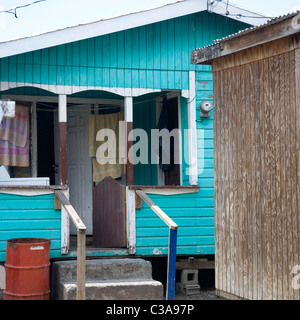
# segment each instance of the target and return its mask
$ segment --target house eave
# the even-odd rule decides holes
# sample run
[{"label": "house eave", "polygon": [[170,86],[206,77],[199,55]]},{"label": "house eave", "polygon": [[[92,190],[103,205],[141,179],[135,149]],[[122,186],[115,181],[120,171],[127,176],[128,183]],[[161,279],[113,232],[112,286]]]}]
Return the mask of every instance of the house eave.
[{"label": "house eave", "polygon": [[[155,8],[106,19],[70,27],[41,34],[23,38],[4,42],[0,42],[0,58],[6,57],[51,47],[87,39],[108,34],[163,21],[207,10],[207,0],[186,0],[184,1],[178,1],[174,3]],[[259,17],[263,17],[260,15],[239,7],[234,6],[232,10],[237,10],[242,13],[242,17],[238,17],[234,15],[230,18],[238,20],[246,23],[255,24],[259,19],[250,19],[245,16],[250,13]],[[214,13],[225,16],[225,12],[221,8],[213,10]]]}]

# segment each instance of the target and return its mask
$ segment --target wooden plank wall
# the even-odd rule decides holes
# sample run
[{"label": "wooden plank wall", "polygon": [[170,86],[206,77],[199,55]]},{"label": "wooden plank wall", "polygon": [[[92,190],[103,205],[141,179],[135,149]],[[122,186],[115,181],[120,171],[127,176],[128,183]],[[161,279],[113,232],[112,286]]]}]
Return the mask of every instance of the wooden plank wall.
[{"label": "wooden plank wall", "polygon": [[[214,254],[214,219],[213,198],[207,197],[207,191],[201,192],[201,188],[198,193],[165,196],[161,195],[147,194],[175,223],[179,225],[177,243],[177,255],[181,255],[185,254],[190,255]],[[136,210],[136,255],[164,255],[168,254],[168,245],[169,229],[159,217],[143,202],[142,208]]]},{"label": "wooden plank wall", "polygon": [[206,12],[202,12],[173,19],[89,39],[26,53],[1,59],[0,70],[0,80],[4,81],[31,84],[44,84],[43,88],[47,90],[47,85],[118,87],[124,88],[142,88],[189,89],[189,70],[207,69],[207,67],[190,65],[190,52],[196,48],[210,44],[214,40],[248,27],[248,25],[232,19],[225,18],[219,15]]},{"label": "wooden plank wall", "polygon": [[[214,72],[214,129],[215,193],[216,289],[246,299],[299,299],[299,290],[292,289],[292,280],[295,275],[291,273],[293,266],[300,264],[300,245],[299,241],[300,223],[299,205],[300,200],[299,159],[299,100],[296,104],[296,94],[299,98],[300,82],[299,51],[296,58],[297,69],[295,69],[295,50],[241,65],[235,66]],[[295,79],[298,79],[298,91],[295,90]]]},{"label": "wooden plank wall", "polygon": [[93,190],[93,245],[100,248],[107,247],[126,247],[126,228],[125,205],[125,187],[111,177],[105,177]]},{"label": "wooden plank wall", "polygon": [[8,239],[17,238],[29,238],[34,237],[51,239],[50,258],[58,257],[61,256],[61,210],[54,210],[54,194],[49,194],[33,196],[25,196],[1,193],[0,194],[0,261],[5,261],[6,255],[6,243]]}]

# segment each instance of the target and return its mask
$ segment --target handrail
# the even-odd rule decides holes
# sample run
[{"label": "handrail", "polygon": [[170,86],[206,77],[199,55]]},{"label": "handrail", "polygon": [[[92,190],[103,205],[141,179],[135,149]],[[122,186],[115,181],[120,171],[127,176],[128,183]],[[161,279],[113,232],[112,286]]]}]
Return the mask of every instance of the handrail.
[{"label": "handrail", "polygon": [[177,237],[177,233],[178,225],[158,207],[148,196],[142,189],[137,189],[136,192],[143,201],[166,223],[169,228],[169,237],[168,260],[168,268],[167,285],[167,289],[166,300],[174,300],[175,296],[175,287],[176,265],[176,253]]},{"label": "handrail", "polygon": [[168,225],[170,229],[176,230],[178,229],[178,225],[168,216],[152,201],[142,189],[139,189],[135,191],[145,203]]},{"label": "handrail", "polygon": [[77,300],[85,300],[85,281],[86,275],[85,277],[86,270],[85,264],[86,252],[86,227],[62,190],[55,190],[55,194],[61,204],[69,215],[71,219],[75,225],[77,230]]}]

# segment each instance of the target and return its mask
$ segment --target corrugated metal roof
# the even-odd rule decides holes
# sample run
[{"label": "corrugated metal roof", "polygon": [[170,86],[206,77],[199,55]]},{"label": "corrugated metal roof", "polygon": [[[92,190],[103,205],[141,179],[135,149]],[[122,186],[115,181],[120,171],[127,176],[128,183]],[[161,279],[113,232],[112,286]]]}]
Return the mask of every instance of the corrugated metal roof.
[{"label": "corrugated metal roof", "polygon": [[218,44],[223,41],[225,41],[242,36],[261,29],[271,25],[273,25],[289,19],[298,15],[300,15],[300,11],[296,11],[296,12],[289,13],[278,17],[273,18],[267,21],[267,22],[257,26],[250,27],[233,34],[227,36],[223,38],[214,40],[214,43],[204,47],[196,49],[194,50],[200,50],[214,46]]}]

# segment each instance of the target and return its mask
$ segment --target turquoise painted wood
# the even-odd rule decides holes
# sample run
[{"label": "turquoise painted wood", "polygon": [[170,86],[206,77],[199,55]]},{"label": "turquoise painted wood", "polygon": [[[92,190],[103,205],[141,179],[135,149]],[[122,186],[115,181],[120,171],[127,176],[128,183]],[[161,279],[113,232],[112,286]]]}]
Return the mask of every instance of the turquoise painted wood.
[{"label": "turquoise painted wood", "polygon": [[157,164],[151,164],[151,145],[150,141],[151,133],[151,129],[156,129],[156,98],[157,94],[152,94],[142,98],[135,98],[133,106],[133,129],[143,129],[146,134],[147,134],[146,139],[148,139],[148,147],[144,153],[143,150],[144,145],[142,146],[138,144],[140,137],[138,137],[134,143],[134,145],[138,150],[134,151],[136,155],[136,159],[140,158],[142,152],[145,156],[145,152],[148,154],[147,161],[148,164],[139,163],[134,166],[134,185],[157,185]]},{"label": "turquoise painted wood", "polygon": [[[177,255],[186,254],[214,254],[214,204],[213,189],[205,188],[196,194],[174,195],[166,196],[149,194],[150,198],[167,214],[168,214],[175,223],[178,224]],[[142,208],[136,210],[137,254],[146,255],[166,255],[168,252],[168,243],[169,229],[164,224],[148,206],[144,202]]]},{"label": "turquoise painted wood", "polygon": [[190,52],[196,48],[210,44],[213,40],[247,27],[248,26],[238,21],[205,12],[189,15],[166,21],[98,37],[18,55],[1,59],[0,72],[1,81],[17,82],[29,84],[35,83],[39,84],[110,87],[172,89],[188,89],[188,70],[200,71],[205,70],[209,71],[208,67],[195,66],[190,64]]},{"label": "turquoise painted wood", "polygon": [[54,194],[41,195],[35,196],[24,196],[0,193],[0,262],[6,260],[6,243],[8,239],[15,238],[32,238],[30,237],[46,238],[51,240],[50,258],[59,257],[61,250],[61,210],[54,210]]},{"label": "turquoise painted wood", "polygon": [[[175,196],[150,196],[178,225],[177,255],[214,254],[214,224],[213,115],[207,119],[200,119],[198,108],[200,102],[205,99],[213,101],[213,84],[210,66],[196,66],[190,64],[190,52],[196,48],[211,44],[213,40],[236,32],[249,26],[238,21],[206,12],[201,12],[149,25],[59,46],[1,59],[0,70],[0,81],[20,83],[26,87],[11,89],[12,94],[54,95],[49,91],[33,88],[32,85],[50,85],[83,86],[83,91],[72,96],[84,97],[115,98],[119,96],[103,91],[86,91],[86,86],[159,89],[164,91],[189,89],[189,71],[194,70],[196,75],[197,141],[198,173],[200,189],[198,193]],[[36,220],[43,219],[36,224],[40,228],[35,232],[53,235],[54,245],[58,245],[60,235],[52,218],[53,207],[42,210],[34,210],[28,199],[18,197],[19,203],[6,199],[5,209],[0,206],[0,218],[4,227],[0,231],[0,245],[6,238],[16,234],[32,234],[31,223],[25,223],[22,214],[31,215],[32,229]],[[147,255],[168,254],[168,228],[161,224],[160,219],[148,208],[144,206],[136,212],[137,255]],[[156,94],[134,98],[134,128],[144,128],[147,132],[155,127],[156,111],[154,98]],[[135,185],[157,185],[156,165],[139,165],[135,167]],[[181,127],[184,131],[188,126],[188,100],[181,97]],[[182,177],[184,185],[189,185],[189,179],[183,153]],[[183,151],[187,143],[187,136],[182,133]],[[50,205],[51,199],[46,197],[43,201],[36,203]],[[18,220],[23,222],[17,230]],[[21,204],[19,208],[15,208],[15,203]],[[8,227],[9,218],[13,223]],[[55,211],[53,216],[60,214]],[[58,252],[53,249],[52,254]],[[3,251],[0,255],[3,259]],[[45,226],[42,231],[43,222]]]}]

